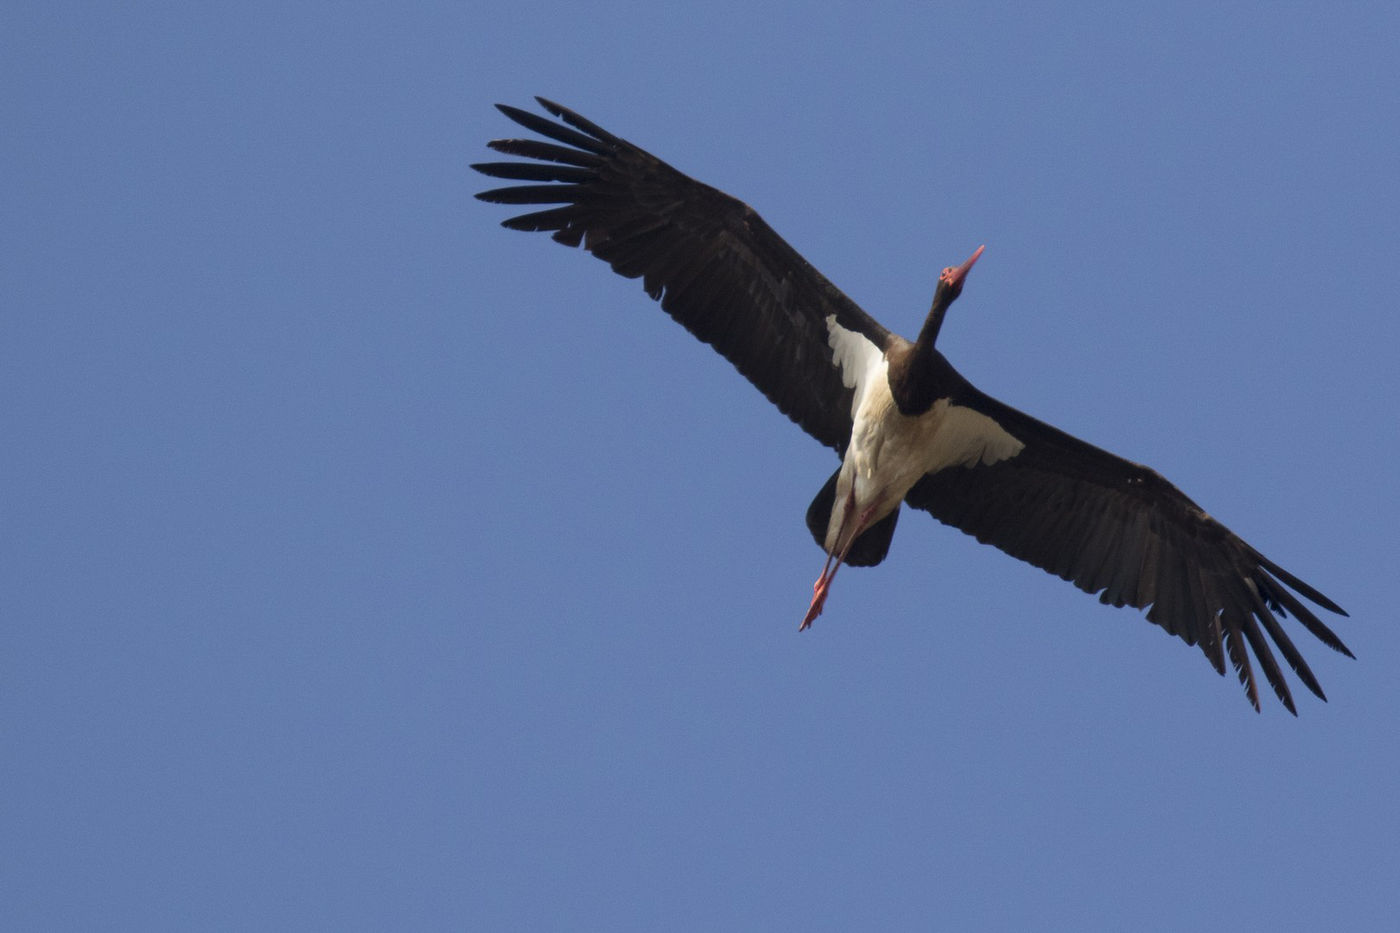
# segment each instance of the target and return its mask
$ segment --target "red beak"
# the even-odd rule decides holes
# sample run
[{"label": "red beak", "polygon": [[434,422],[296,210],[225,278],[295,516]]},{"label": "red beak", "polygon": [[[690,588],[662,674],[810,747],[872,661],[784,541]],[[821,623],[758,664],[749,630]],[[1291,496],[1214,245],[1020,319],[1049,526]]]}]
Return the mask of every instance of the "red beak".
[{"label": "red beak", "polygon": [[984,245],[978,247],[974,253],[962,264],[951,271],[947,278],[949,285],[961,285],[962,281],[980,257],[986,246]]}]

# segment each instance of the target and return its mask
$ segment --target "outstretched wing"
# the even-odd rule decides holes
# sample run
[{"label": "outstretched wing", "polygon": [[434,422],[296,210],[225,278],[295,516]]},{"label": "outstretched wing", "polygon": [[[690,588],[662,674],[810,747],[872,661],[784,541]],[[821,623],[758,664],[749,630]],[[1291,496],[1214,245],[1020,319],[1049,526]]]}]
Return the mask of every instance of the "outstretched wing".
[{"label": "outstretched wing", "polygon": [[851,432],[851,389],[844,384],[830,344],[828,318],[833,317],[847,330],[860,332],[882,349],[891,335],[812,267],[746,204],[690,178],[655,157],[558,105],[539,97],[537,101],[563,124],[502,104],[497,108],[517,123],[556,142],[510,139],[489,142],[495,151],[536,161],[481,163],[472,167],[489,176],[537,183],[498,188],[477,194],[481,200],[514,205],[560,205],[510,218],[502,224],[512,229],[552,232],[554,239],[569,246],[582,245],[621,275],[642,280],[646,292],[691,333],[717,350],[790,418],[823,443],[843,453]]},{"label": "outstretched wing", "polygon": [[980,411],[1025,445],[1019,453],[990,465],[954,466],[924,476],[910,491],[905,501],[974,537],[1075,584],[1107,604],[1147,609],[1147,618],[1190,644],[1197,644],[1223,676],[1227,654],[1256,710],[1259,704],[1249,648],[1284,706],[1297,715],[1289,689],[1264,633],[1269,635],[1295,673],[1316,696],[1326,699],[1317,681],[1279,621],[1290,613],[1323,643],[1351,657],[1351,651],[1289,589],[1331,612],[1346,614],[1337,604],[1257,552],[1156,472],[1088,444],[1005,405],[972,387],[948,366],[953,403]]}]

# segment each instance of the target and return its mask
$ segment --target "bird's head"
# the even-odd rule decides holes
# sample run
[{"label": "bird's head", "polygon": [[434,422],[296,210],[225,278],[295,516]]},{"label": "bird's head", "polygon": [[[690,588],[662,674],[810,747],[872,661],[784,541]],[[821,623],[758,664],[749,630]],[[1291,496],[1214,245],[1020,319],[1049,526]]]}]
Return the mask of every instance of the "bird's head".
[{"label": "bird's head", "polygon": [[986,247],[981,245],[961,266],[946,268],[941,272],[928,316],[918,338],[918,343],[930,351],[937,339],[945,314],[953,302],[961,293],[967,275]]},{"label": "bird's head", "polygon": [[946,303],[950,303],[960,295],[967,275],[986,247],[984,245],[978,247],[974,253],[962,264],[956,267],[948,267],[942,270],[938,283],[937,292],[944,295]]}]

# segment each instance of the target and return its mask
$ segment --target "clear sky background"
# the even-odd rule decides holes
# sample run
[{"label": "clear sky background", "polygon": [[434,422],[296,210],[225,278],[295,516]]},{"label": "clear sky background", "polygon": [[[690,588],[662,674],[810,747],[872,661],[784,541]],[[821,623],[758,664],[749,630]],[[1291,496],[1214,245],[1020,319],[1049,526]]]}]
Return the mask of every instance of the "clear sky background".
[{"label": "clear sky background", "polygon": [[[1388,4],[954,5],[522,3],[505,4],[6,4],[0,22],[0,921],[4,929],[1383,929],[1400,913],[1400,630],[1397,626],[1397,263],[1400,259],[1400,15]],[[1350,610],[1335,626],[1356,662],[1293,630],[1331,699],[1324,705],[1298,685],[1299,719],[1270,698],[1259,716],[1193,647],[916,513],[906,514],[884,566],[843,572],[813,631],[796,632],[823,558],[802,523],[807,503],[837,463],[712,353],[591,256],[497,226],[509,209],[474,201],[487,139],[520,134],[490,106],[535,95],[550,96],[753,206],[835,283],[896,331],[917,332],[939,269],[988,244],[940,339],[943,352],[982,389],[1103,447],[1155,466],[1245,538]]]}]

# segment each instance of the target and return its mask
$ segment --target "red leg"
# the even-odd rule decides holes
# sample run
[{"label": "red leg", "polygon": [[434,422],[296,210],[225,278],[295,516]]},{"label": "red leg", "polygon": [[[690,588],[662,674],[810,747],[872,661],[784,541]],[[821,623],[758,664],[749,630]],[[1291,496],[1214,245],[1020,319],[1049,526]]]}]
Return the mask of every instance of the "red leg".
[{"label": "red leg", "polygon": [[814,594],[806,614],[799,627],[799,631],[809,628],[814,620],[821,614],[833,580],[855,540],[865,530],[874,510],[874,504],[862,511],[850,532],[849,536],[845,536],[845,529],[849,525],[855,501],[854,484],[853,482],[849,495],[841,529],[838,533],[836,543],[839,551],[828,552],[826,563],[820,576],[814,585]]}]

